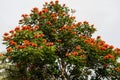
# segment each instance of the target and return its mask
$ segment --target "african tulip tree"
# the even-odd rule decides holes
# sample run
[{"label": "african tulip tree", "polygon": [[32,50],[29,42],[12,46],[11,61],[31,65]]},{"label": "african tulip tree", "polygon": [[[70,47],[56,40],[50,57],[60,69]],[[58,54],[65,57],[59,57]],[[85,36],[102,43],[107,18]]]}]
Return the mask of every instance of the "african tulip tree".
[{"label": "african tulip tree", "polygon": [[22,17],[23,17],[19,22],[20,25],[15,28],[8,33],[5,33],[3,37],[4,44],[7,46],[7,53],[5,54],[4,55],[6,59],[9,59],[9,62],[12,63],[15,68],[13,74],[11,69],[11,73],[12,78],[17,77],[16,79],[29,80],[56,80],[60,79],[65,80],[87,80],[89,75],[91,74],[91,70],[93,70],[95,75],[90,79],[101,80],[104,78],[115,79],[119,79],[120,77],[120,64],[116,61],[120,55],[120,50],[119,48],[115,48],[111,45],[109,45],[98,36],[97,38],[92,38],[92,34],[97,30],[94,27],[94,25],[90,25],[87,21],[81,22],[77,22],[75,21],[75,17],[70,15],[70,10],[64,3],[63,5],[59,4],[59,1],[54,1],[56,2],[51,1],[50,3],[45,2],[47,3],[44,4],[42,9],[40,10],[36,7],[32,9],[30,14],[23,14]]}]

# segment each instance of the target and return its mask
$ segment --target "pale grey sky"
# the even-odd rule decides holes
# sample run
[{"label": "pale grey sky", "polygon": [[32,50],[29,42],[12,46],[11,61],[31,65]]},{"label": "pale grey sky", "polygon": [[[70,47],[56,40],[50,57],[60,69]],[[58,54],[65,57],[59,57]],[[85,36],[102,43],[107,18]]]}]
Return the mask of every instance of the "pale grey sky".
[{"label": "pale grey sky", "polygon": [[[76,15],[77,21],[87,21],[91,24],[94,24],[98,31],[95,33],[93,37],[95,37],[97,35],[101,35],[103,39],[104,40],[109,44],[114,45],[116,47],[120,47],[120,27],[119,29],[120,23],[120,0],[58,0],[61,2],[59,3],[64,3],[69,7],[76,10],[75,17]],[[2,45],[2,36],[4,32],[8,32],[10,30],[15,28],[18,24],[18,22],[21,18],[21,14],[26,13],[28,13],[29,14],[31,9],[34,7],[39,7],[41,9],[43,4],[47,1],[48,2],[52,0],[0,0],[0,52],[3,51],[5,51],[5,47],[6,46]]]}]

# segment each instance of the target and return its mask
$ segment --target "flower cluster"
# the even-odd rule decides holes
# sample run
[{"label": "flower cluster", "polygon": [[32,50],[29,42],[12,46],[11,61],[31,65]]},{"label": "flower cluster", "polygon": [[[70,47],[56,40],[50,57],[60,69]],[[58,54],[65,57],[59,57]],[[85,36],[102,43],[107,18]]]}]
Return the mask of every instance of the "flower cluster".
[{"label": "flower cluster", "polygon": [[0,57],[4,56],[2,55],[4,54],[0,53]]},{"label": "flower cluster", "polygon": [[108,55],[104,56],[105,61],[106,59],[110,59],[114,60],[115,59],[113,55],[111,54],[106,54]]},{"label": "flower cluster", "polygon": [[115,68],[116,71],[120,71],[120,68]]}]

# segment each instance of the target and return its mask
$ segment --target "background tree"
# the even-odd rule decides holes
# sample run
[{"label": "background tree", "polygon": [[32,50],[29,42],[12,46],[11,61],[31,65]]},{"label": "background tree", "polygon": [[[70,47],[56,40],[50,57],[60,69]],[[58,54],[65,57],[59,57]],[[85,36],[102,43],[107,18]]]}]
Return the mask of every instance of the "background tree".
[{"label": "background tree", "polygon": [[10,67],[9,70],[9,78],[17,80],[19,79],[22,80],[56,80],[60,79],[65,80],[87,80],[89,75],[94,71],[94,76],[90,79],[95,80],[101,80],[105,78],[111,79],[113,80],[120,79],[120,65],[116,60],[119,58],[120,54],[120,50],[119,48],[115,48],[111,45],[109,45],[102,40],[100,36],[99,35],[96,39],[92,38],[92,34],[97,30],[94,27],[94,25],[90,25],[87,21],[82,22],[78,22],[76,21],[74,16],[71,15],[71,13],[74,13],[74,10],[70,10],[64,3],[63,5],[59,4],[59,1],[54,1],[56,2],[51,1],[50,3],[45,2],[42,9],[40,10],[36,7],[32,9],[30,14],[24,14],[22,15],[23,19],[22,18],[19,22],[20,25],[15,28],[15,29],[10,31],[9,33],[5,33],[3,37],[4,44],[7,46],[7,52],[8,53],[4,54],[5,59],[4,60],[8,59],[9,61],[8,62],[13,64],[14,69]]}]

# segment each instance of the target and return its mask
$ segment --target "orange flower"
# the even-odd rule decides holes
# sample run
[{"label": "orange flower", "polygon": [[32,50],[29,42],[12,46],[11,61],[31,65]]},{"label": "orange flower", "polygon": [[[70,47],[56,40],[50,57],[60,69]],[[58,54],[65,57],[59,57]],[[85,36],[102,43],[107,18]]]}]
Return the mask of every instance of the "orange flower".
[{"label": "orange flower", "polygon": [[4,54],[0,53],[0,57],[4,56],[2,55]]},{"label": "orange flower", "polygon": [[44,36],[44,34],[34,34],[35,39],[36,38],[40,38]]},{"label": "orange flower", "polygon": [[34,7],[32,11],[33,12],[39,13],[39,9],[36,7]]},{"label": "orange flower", "polygon": [[82,48],[80,46],[76,46],[76,50],[80,50]]},{"label": "orange flower", "polygon": [[22,41],[25,43],[23,44],[27,46],[30,45],[30,41],[26,40]]},{"label": "orange flower", "polygon": [[85,24],[90,24],[86,21],[82,22]]},{"label": "orange flower", "polygon": [[23,14],[21,15],[23,18],[27,18],[29,16],[27,14]]},{"label": "orange flower", "polygon": [[22,49],[22,47],[23,46],[19,45],[15,47],[18,49]]},{"label": "orange flower", "polygon": [[69,18],[74,19],[76,18],[73,16]]},{"label": "orange flower", "polygon": [[8,36],[10,34],[8,33],[4,33],[4,36]]},{"label": "orange flower", "polygon": [[72,25],[71,24],[70,29],[73,29],[77,26]]},{"label": "orange flower", "polygon": [[108,47],[112,49],[115,47],[112,45],[110,46]]},{"label": "orange flower", "polygon": [[40,10],[36,7],[34,7],[33,9],[34,11],[38,11]]},{"label": "orange flower", "polygon": [[37,44],[32,42],[31,43],[32,48],[33,47],[37,47]]},{"label": "orange flower", "polygon": [[114,59],[114,56],[111,54],[109,54],[109,58]]},{"label": "orange flower", "polygon": [[14,37],[16,37],[16,34],[13,34]]},{"label": "orange flower", "polygon": [[82,54],[81,56],[80,54],[80,58],[82,58],[82,59],[87,57],[84,55],[86,54]]},{"label": "orange flower", "polygon": [[5,36],[3,40],[6,41],[11,39],[11,36],[7,36],[6,38]]},{"label": "orange flower", "polygon": [[101,37],[102,36],[97,36],[97,39],[100,39]]},{"label": "orange flower", "polygon": [[70,53],[66,53],[66,57],[69,57],[71,54]]},{"label": "orange flower", "polygon": [[62,13],[62,16],[66,16],[66,13]]},{"label": "orange flower", "polygon": [[16,31],[20,31],[20,27],[16,27],[15,30]]},{"label": "orange flower", "polygon": [[72,56],[73,55],[77,56],[78,54],[78,52],[72,52]]},{"label": "orange flower", "polygon": [[44,47],[42,46],[37,47],[41,49]]},{"label": "orange flower", "polygon": [[110,46],[108,44],[104,44],[103,47],[108,48]]},{"label": "orange flower", "polygon": [[52,17],[57,17],[57,14],[56,13],[52,13],[51,16]]},{"label": "orange flower", "polygon": [[110,57],[108,56],[104,56],[104,60],[108,59]]},{"label": "orange flower", "polygon": [[39,37],[43,37],[45,35],[41,33],[40,35],[39,33]]},{"label": "orange flower", "polygon": [[43,13],[47,13],[49,11],[48,8],[44,8],[42,11]]},{"label": "orange flower", "polygon": [[114,69],[117,71],[120,71],[120,68],[118,67]]},{"label": "orange flower", "polygon": [[117,54],[120,55],[120,51],[118,51]]},{"label": "orange flower", "polygon": [[27,47],[26,45],[21,46],[23,47],[23,49]]},{"label": "orange flower", "polygon": [[82,22],[78,22],[77,25],[80,26],[82,25]]},{"label": "orange flower", "polygon": [[115,59],[113,55],[111,54],[107,54],[109,55],[104,56],[105,61],[106,59],[110,59],[114,60]]},{"label": "orange flower", "polygon": [[55,20],[58,18],[56,17],[51,18],[54,20]]},{"label": "orange flower", "polygon": [[100,47],[101,50],[106,50],[106,47]]},{"label": "orange flower", "polygon": [[99,47],[100,46],[102,46],[106,43],[103,41],[102,41],[98,42]]},{"label": "orange flower", "polygon": [[91,27],[94,27],[94,24],[92,24]]},{"label": "orange flower", "polygon": [[52,0],[50,3],[51,6],[54,6],[54,2]]},{"label": "orange flower", "polygon": [[116,48],[115,51],[120,51],[120,48]]},{"label": "orange flower", "polygon": [[77,32],[72,32],[73,35],[77,34]]},{"label": "orange flower", "polygon": [[12,35],[14,32],[14,30],[9,31]]},{"label": "orange flower", "polygon": [[23,49],[26,48],[26,45],[19,45],[15,48],[19,49]]},{"label": "orange flower", "polygon": [[48,42],[47,41],[46,46],[53,46],[55,44],[52,42]]},{"label": "orange flower", "polygon": [[33,29],[38,30],[39,28],[39,26],[35,25],[33,28]]},{"label": "orange flower", "polygon": [[44,19],[47,17],[44,15],[40,16]]},{"label": "orange flower", "polygon": [[53,20],[56,20],[58,18],[56,17],[52,17]]},{"label": "orange flower", "polygon": [[89,40],[85,39],[84,41],[85,43],[89,43]]},{"label": "orange flower", "polygon": [[45,23],[48,25],[50,25],[53,24],[49,21]]},{"label": "orange flower", "polygon": [[64,30],[68,28],[68,26],[62,26],[64,27],[60,28],[60,30]]},{"label": "orange flower", "polygon": [[22,26],[22,30],[31,30],[31,27],[29,26]]},{"label": "orange flower", "polygon": [[81,38],[85,39],[88,37],[86,36],[79,35],[79,37],[78,35],[79,39],[83,39]]},{"label": "orange flower", "polygon": [[7,47],[7,52],[12,52],[12,48],[10,46],[8,49]]},{"label": "orange flower", "polygon": [[85,51],[81,49],[80,51],[81,53],[85,53]]},{"label": "orange flower", "polygon": [[56,29],[53,29],[53,32],[56,33]]},{"label": "orange flower", "polygon": [[42,40],[44,44],[45,43],[48,41],[45,39]]},{"label": "orange flower", "polygon": [[23,18],[22,20],[19,20],[19,24],[20,23],[24,22]]},{"label": "orange flower", "polygon": [[12,40],[8,43],[13,46],[16,45],[16,44],[17,43]]},{"label": "orange flower", "polygon": [[47,3],[49,2],[45,2],[45,5],[49,4]]},{"label": "orange flower", "polygon": [[7,56],[8,59],[11,59],[11,56]]},{"label": "orange flower", "polygon": [[39,34],[34,34],[34,38],[39,38]]},{"label": "orange flower", "polygon": [[61,43],[62,41],[63,40],[59,39],[58,42]]},{"label": "orange flower", "polygon": [[55,3],[58,4],[59,2],[60,1],[56,0]]},{"label": "orange flower", "polygon": [[40,15],[44,12],[41,11],[40,10],[38,14]]}]

